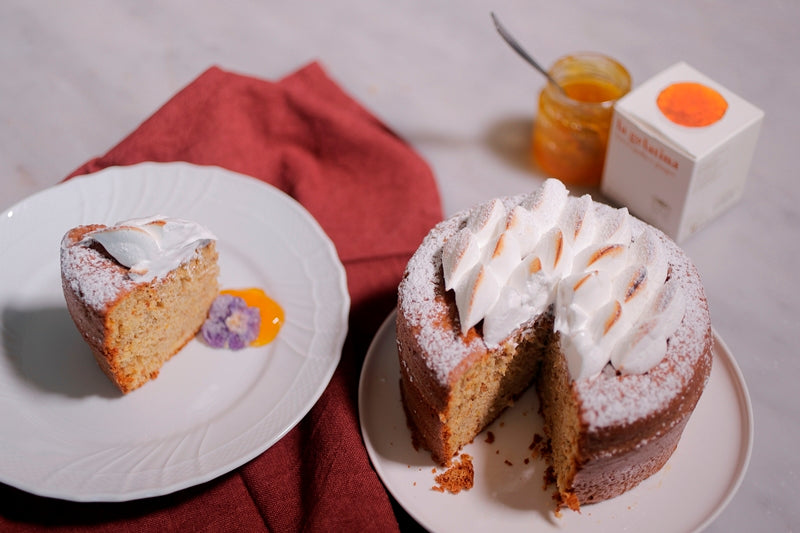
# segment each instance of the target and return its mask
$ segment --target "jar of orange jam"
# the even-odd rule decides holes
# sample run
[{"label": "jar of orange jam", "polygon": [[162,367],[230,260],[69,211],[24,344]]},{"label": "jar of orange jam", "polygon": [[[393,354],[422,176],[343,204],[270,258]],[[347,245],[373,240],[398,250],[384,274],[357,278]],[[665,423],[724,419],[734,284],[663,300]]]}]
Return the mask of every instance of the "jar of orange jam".
[{"label": "jar of orange jam", "polygon": [[532,139],[532,151],[535,160],[543,171],[550,176],[558,178],[567,184],[583,186],[598,186],[601,179],[614,103],[630,91],[631,79],[626,68],[613,59],[601,54],[587,52],[570,55],[559,59],[548,71],[564,90],[563,93],[550,82],[540,93],[537,117],[534,124]]}]

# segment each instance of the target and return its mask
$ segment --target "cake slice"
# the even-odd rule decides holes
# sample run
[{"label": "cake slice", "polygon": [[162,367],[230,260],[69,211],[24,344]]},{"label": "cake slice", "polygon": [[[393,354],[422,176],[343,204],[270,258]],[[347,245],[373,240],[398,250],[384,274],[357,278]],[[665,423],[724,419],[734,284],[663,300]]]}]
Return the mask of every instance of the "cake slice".
[{"label": "cake slice", "polygon": [[61,242],[61,267],[62,287],[69,312],[77,328],[90,347],[101,369],[123,394],[133,391],[158,375],[164,363],[185,346],[196,334],[206,318],[209,307],[218,293],[218,257],[213,233],[193,222],[160,216],[122,221],[112,226],[98,225],[79,226],[68,231]]}]

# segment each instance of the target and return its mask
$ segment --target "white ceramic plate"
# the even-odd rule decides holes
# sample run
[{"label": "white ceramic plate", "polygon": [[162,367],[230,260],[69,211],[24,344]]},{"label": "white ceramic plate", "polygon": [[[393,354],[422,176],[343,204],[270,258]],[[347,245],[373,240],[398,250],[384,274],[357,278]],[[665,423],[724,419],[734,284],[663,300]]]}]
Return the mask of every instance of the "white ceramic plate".
[{"label": "white ceramic plate", "polygon": [[[535,433],[542,433],[536,393],[530,391],[462,451],[473,457],[475,483],[472,489],[455,495],[433,491],[435,472],[440,473],[427,452],[414,450],[400,400],[398,363],[394,327],[395,313],[391,313],[377,334],[366,357],[361,376],[359,395],[360,420],[365,443],[374,466],[387,488],[412,517],[430,531],[535,531],[539,532],[698,531],[710,524],[732,498],[745,473],[752,448],[753,428],[752,409],[740,370],[722,340],[715,334],[714,362],[709,383],[685,429],[679,447],[663,469],[631,491],[611,500],[582,508],[580,514],[565,509],[558,518],[553,513],[552,488],[543,489],[544,462],[530,457],[529,447]],[[494,434],[494,442],[487,442],[487,430]]]},{"label": "white ceramic plate", "polygon": [[[127,167],[113,167],[89,176],[77,178],[27,198],[0,215],[0,442],[0,481],[36,494],[80,501],[119,501],[159,495],[204,482],[229,471],[260,454],[287,433],[310,409],[327,385],[337,365],[347,329],[349,302],[344,270],[330,240],[307,211],[287,195],[260,181],[215,167],[203,167],[180,163],[148,163]],[[205,225],[217,235],[222,288],[261,287],[284,307],[286,321],[274,343],[237,352],[211,349],[194,339],[164,366],[158,379],[123,397],[98,368],[66,311],[60,283],[59,244],[64,232],[78,224],[107,223],[155,213],[190,219]]]}]

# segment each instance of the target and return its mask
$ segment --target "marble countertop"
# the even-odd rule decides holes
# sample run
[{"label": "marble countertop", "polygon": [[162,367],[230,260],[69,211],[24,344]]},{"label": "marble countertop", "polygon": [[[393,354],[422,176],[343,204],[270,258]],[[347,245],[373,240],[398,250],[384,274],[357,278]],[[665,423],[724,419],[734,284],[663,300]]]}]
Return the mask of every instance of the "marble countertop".
[{"label": "marble countertop", "polygon": [[319,60],[334,79],[404,138],[429,162],[438,181],[446,214],[495,196],[532,190],[545,178],[528,160],[527,146],[542,78],[503,45],[490,22],[490,8],[545,65],[569,51],[598,50],[622,60],[637,83],[682,59],[765,111],[765,118],[742,201],[684,243],[704,279],[715,328],[730,349],[744,374],[754,409],[755,439],[749,470],[737,494],[708,531],[800,531],[800,460],[795,448],[800,440],[799,361],[796,343],[800,319],[800,283],[793,277],[800,269],[800,182],[793,154],[800,136],[800,69],[795,56],[800,47],[800,3],[784,0],[746,1],[608,2],[482,1],[328,2],[230,1],[162,2],[153,1],[79,2],[4,0],[0,6],[0,131],[0,212],[31,194],[55,184],[89,158],[106,152],[181,88],[211,65],[274,80],[313,60]]}]

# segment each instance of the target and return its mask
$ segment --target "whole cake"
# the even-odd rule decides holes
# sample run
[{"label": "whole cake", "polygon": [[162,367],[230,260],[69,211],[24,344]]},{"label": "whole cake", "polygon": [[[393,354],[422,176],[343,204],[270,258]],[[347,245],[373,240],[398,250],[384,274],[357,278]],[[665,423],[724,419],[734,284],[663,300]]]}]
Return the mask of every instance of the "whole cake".
[{"label": "whole cake", "polygon": [[208,230],[193,222],[160,216],[118,222],[115,226],[95,225],[78,226],[67,232],[61,243],[61,268],[62,286],[68,309],[77,328],[90,347],[101,369],[123,393],[127,393],[156,378],[163,364],[195,336],[206,318],[209,309],[218,292],[217,278],[219,271],[214,237]]},{"label": "whole cake", "polygon": [[585,197],[571,197],[562,182],[550,179],[532,194],[494,200],[460,213],[434,227],[409,262],[399,287],[396,331],[403,403],[415,442],[431,451],[434,459],[443,466],[532,384],[536,387],[561,503],[574,509],[624,493],[660,469],[670,457],[709,377],[712,361],[712,337],[707,302],[696,268],[682,250],[660,231],[629,215],[626,209],[614,209]]}]

